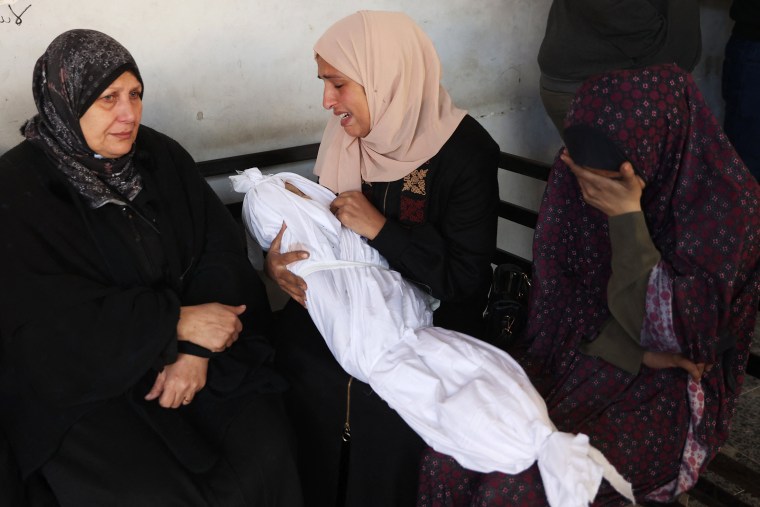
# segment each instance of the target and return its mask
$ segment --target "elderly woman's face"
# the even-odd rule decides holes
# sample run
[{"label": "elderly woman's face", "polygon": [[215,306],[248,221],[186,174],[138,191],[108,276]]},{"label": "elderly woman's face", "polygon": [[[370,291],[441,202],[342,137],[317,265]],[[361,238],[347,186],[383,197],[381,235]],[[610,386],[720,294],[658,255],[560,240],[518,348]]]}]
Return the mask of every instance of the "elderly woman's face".
[{"label": "elderly woman's face", "polygon": [[80,119],[80,126],[86,142],[90,149],[103,157],[114,159],[129,153],[135,141],[141,119],[142,107],[141,93],[142,85],[132,73],[128,71],[122,74],[107,88],[99,96]]},{"label": "elderly woman's face", "polygon": [[363,87],[340,72],[319,56],[317,56],[318,72],[318,78],[324,82],[323,107],[328,110],[332,109],[333,114],[340,117],[340,124],[348,135],[362,138],[369,134],[371,125],[368,101]]}]

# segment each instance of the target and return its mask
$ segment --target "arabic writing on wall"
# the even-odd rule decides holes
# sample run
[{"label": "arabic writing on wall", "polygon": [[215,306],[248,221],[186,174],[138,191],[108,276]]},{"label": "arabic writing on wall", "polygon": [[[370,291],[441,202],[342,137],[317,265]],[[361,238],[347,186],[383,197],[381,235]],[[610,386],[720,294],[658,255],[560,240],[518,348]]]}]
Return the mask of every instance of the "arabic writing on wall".
[{"label": "arabic writing on wall", "polygon": [[22,23],[22,17],[27,11],[31,6],[31,4],[22,9],[17,8],[14,10],[12,6],[8,3],[7,7],[10,14],[8,15],[4,14],[0,14],[0,25],[5,24],[14,24],[19,27]]}]

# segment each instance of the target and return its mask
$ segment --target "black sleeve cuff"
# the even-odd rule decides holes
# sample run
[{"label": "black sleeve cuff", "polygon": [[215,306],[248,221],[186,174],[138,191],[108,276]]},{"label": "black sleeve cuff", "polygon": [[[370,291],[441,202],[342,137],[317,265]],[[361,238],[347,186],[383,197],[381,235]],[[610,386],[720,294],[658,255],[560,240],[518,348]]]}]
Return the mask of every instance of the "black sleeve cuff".
[{"label": "black sleeve cuff", "polygon": [[178,353],[180,353],[192,355],[205,358],[211,358],[214,354],[212,351],[206,348],[189,341],[183,341],[177,341],[177,349]]}]

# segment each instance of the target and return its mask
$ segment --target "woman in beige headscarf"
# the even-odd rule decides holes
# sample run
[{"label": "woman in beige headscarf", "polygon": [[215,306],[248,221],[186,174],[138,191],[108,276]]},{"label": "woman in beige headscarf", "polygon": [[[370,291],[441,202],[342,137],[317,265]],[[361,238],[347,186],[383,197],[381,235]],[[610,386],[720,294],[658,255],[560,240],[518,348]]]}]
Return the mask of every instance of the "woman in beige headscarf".
[{"label": "woman in beige headscarf", "polygon": [[[490,136],[466,111],[456,108],[440,82],[442,68],[431,41],[409,17],[401,13],[362,11],[336,22],[314,45],[319,77],[324,83],[323,107],[333,113],[325,130],[315,168],[320,183],[338,194],[331,207],[342,224],[366,238],[396,269],[442,302],[434,315],[434,324],[479,337],[491,274],[490,261],[495,247],[498,195],[496,176],[499,148]],[[349,379],[330,353],[303,307],[307,304],[308,289],[304,280],[287,270],[287,265],[309,255],[302,246],[281,244],[282,232],[272,243],[265,266],[268,273],[292,298],[283,311],[277,357],[280,368],[291,379],[290,409],[298,434],[305,496],[326,505],[341,501],[345,492],[347,504],[361,506],[414,505],[418,459],[423,442],[369,387],[354,380],[350,392],[351,448],[340,461],[340,433],[346,421],[346,390]]]}]

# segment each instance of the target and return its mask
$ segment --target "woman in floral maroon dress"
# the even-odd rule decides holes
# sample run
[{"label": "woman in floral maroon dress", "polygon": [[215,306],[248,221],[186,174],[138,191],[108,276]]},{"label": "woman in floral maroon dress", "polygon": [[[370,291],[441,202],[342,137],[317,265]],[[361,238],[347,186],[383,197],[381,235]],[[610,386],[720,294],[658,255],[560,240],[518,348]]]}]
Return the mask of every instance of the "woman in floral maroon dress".
[{"label": "woman in floral maroon dress", "polygon": [[[577,166],[564,149],[556,159],[542,203],[535,235],[533,285],[527,351],[520,360],[549,407],[551,418],[561,431],[588,433],[592,442],[633,485],[638,500],[669,501],[692,486],[728,436],[729,425],[743,381],[760,294],[760,189],[736,154],[689,74],[671,64],[642,69],[617,71],[590,78],[578,92],[565,126],[586,125],[606,135],[628,159],[616,173]],[[450,458],[429,450],[422,463],[419,506],[544,505],[546,500],[536,466],[519,475],[479,474],[465,470]],[[604,482],[593,505],[621,505],[628,503]]]}]

